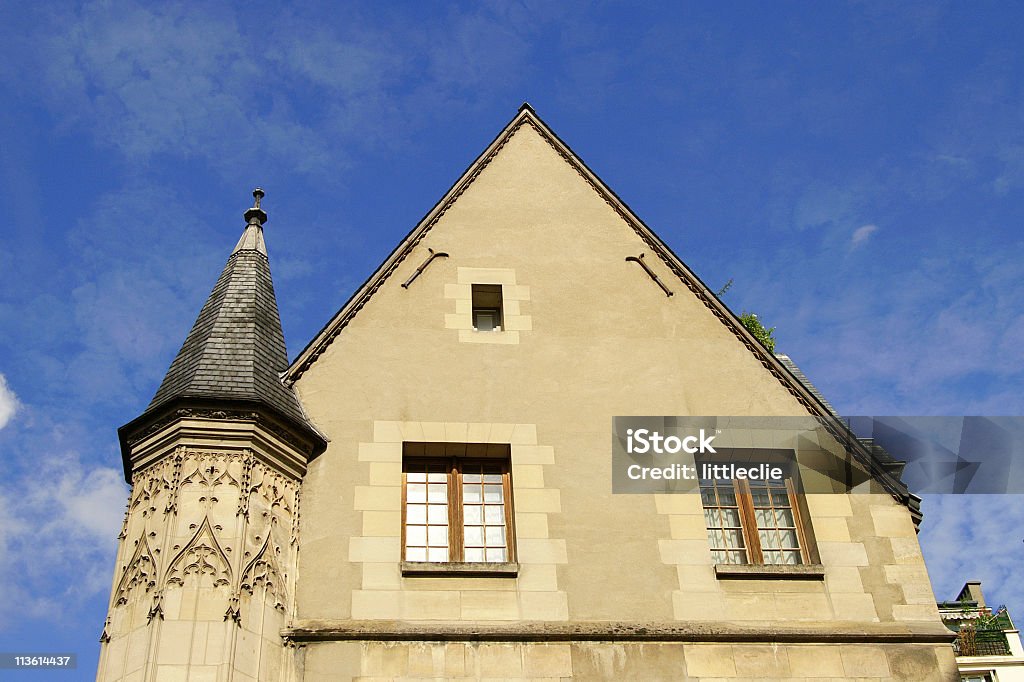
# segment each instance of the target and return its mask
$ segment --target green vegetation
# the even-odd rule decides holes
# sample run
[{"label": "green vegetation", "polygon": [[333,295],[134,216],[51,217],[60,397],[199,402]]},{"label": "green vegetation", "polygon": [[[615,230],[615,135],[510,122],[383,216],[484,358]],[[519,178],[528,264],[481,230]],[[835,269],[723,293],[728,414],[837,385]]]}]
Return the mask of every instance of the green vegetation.
[{"label": "green vegetation", "polygon": [[767,328],[763,325],[755,313],[744,311],[739,318],[741,322],[755,337],[755,338],[771,352],[774,352],[776,340],[773,336],[776,327]]}]

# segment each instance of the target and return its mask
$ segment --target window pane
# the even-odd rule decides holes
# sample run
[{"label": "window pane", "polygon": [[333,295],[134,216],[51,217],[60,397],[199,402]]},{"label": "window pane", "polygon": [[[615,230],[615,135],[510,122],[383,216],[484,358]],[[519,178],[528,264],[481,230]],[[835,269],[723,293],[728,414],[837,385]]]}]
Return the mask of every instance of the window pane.
[{"label": "window pane", "polygon": [[488,484],[484,486],[485,490],[484,493],[485,501],[489,503],[503,503],[502,485],[498,485]]},{"label": "window pane", "polygon": [[480,562],[484,561],[485,554],[483,548],[471,548],[467,547],[464,552],[465,562]]},{"label": "window pane", "polygon": [[782,563],[782,559],[781,552],[774,550],[767,550],[763,552],[764,563],[768,565],[778,565]]},{"label": "window pane", "polygon": [[781,545],[779,546],[786,548],[798,548],[799,544],[796,532],[795,530],[780,530],[779,533]]},{"label": "window pane", "polygon": [[406,561],[427,561],[427,552],[426,548],[418,548],[408,547],[406,550]]},{"label": "window pane", "polygon": [[745,551],[730,551],[726,552],[726,563],[733,564],[748,564]]},{"label": "window pane", "polygon": [[431,483],[447,483],[448,474],[444,472],[438,473],[432,473],[428,474],[428,481]]},{"label": "window pane", "polygon": [[425,524],[427,521],[427,515],[426,506],[421,504],[408,504],[406,514],[407,524]]},{"label": "window pane", "polygon": [[716,503],[715,493],[714,489],[703,488],[701,489],[702,503],[705,505],[715,505]]},{"label": "window pane", "polygon": [[725,527],[731,527],[735,528],[741,526],[740,518],[738,509],[723,509],[719,512],[721,513],[722,522]]},{"label": "window pane", "polygon": [[471,506],[467,504],[464,508],[464,522],[466,525],[481,524],[483,523],[482,507],[475,505]]},{"label": "window pane", "polygon": [[795,522],[792,510],[788,508],[783,509],[777,509],[775,513],[777,525],[780,527],[795,527]]},{"label": "window pane", "polygon": [[781,552],[785,560],[785,564],[790,565],[796,565],[801,564],[801,557],[799,551],[788,550]]},{"label": "window pane", "polygon": [[719,502],[720,506],[736,506],[736,499],[735,492],[730,488],[719,488]]},{"label": "window pane", "polygon": [[447,485],[444,483],[430,483],[428,486],[428,498],[431,503],[447,503]]},{"label": "window pane", "polygon": [[497,315],[490,311],[479,310],[481,311],[475,311],[475,326],[478,331],[493,331],[497,325]]},{"label": "window pane", "polygon": [[480,483],[482,479],[482,475],[478,473],[463,473],[463,481],[466,483]]},{"label": "window pane", "polygon": [[488,547],[503,547],[505,544],[505,531],[504,527],[498,526],[486,526],[486,543]]},{"label": "window pane", "polygon": [[463,499],[465,504],[479,504],[482,500],[482,486],[478,485],[465,485],[463,489]]},{"label": "window pane", "polygon": [[709,541],[712,547],[720,548],[725,546],[724,531],[715,529],[709,529],[708,532]]},{"label": "window pane", "polygon": [[499,473],[496,474],[492,473],[488,473],[483,476],[484,483],[493,483],[502,484],[502,475]]},{"label": "window pane", "polygon": [[503,505],[488,505],[486,508],[485,517],[487,523],[492,525],[499,524],[503,525],[505,520],[504,515],[504,509]]},{"label": "window pane", "polygon": [[706,524],[709,527],[719,527],[721,524],[722,518],[720,510],[712,508],[706,508],[704,512]]},{"label": "window pane", "polygon": [[428,561],[433,562],[444,562],[448,561],[448,547],[440,548],[436,548],[432,547],[428,549]]},{"label": "window pane", "polygon": [[447,525],[448,521],[448,510],[447,505],[439,504],[431,504],[429,507],[429,523],[433,525]]},{"label": "window pane", "polygon": [[432,547],[448,547],[448,530],[447,526],[430,526],[428,529],[428,544]]},{"label": "window pane", "polygon": [[493,562],[502,562],[507,561],[507,554],[505,548],[489,549],[486,550],[486,561]]},{"label": "window pane", "polygon": [[773,530],[761,530],[759,533],[760,542],[763,549],[777,549],[779,546],[778,541],[777,532]]},{"label": "window pane", "polygon": [[784,491],[773,491],[771,496],[774,504],[777,507],[789,507],[789,499],[788,494]]},{"label": "window pane", "polygon": [[427,535],[425,526],[407,526],[406,533],[406,547],[419,547],[426,546]]},{"label": "window pane", "polygon": [[774,527],[774,516],[771,509],[755,509],[755,518],[759,528],[769,528]]},{"label": "window pane", "polygon": [[408,484],[407,489],[406,497],[408,503],[422,503],[426,502],[426,484]]},{"label": "window pane", "polygon": [[479,526],[466,526],[465,529],[464,543],[466,547],[479,547],[484,545],[484,539],[483,528]]},{"label": "window pane", "polygon": [[730,548],[736,548],[743,547],[742,532],[739,530],[729,530],[724,532],[726,546]]},{"label": "window pane", "polygon": [[407,482],[412,483],[425,483],[427,474],[421,471],[413,472],[411,471],[406,473]]}]

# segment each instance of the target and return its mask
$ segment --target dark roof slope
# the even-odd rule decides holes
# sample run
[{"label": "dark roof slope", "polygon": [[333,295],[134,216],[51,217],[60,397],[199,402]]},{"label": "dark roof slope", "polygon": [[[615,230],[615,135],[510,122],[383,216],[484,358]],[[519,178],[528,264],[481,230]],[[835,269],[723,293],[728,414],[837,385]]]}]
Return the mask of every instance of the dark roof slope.
[{"label": "dark roof slope", "polygon": [[288,366],[287,354],[267,256],[263,240],[261,220],[251,219],[246,229],[146,412],[150,413],[162,405],[180,398],[257,401],[304,425],[308,422],[293,391],[282,383],[280,375]]}]

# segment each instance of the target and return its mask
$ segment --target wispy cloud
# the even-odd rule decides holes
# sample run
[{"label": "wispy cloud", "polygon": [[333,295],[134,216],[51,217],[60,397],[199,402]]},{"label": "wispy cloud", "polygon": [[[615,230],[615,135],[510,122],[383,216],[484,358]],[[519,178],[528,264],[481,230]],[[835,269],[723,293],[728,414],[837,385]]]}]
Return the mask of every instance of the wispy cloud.
[{"label": "wispy cloud", "polygon": [[874,224],[866,224],[854,230],[850,241],[851,247],[856,247],[867,241],[871,235],[878,231],[878,226]]},{"label": "wispy cloud", "polygon": [[3,429],[10,421],[18,410],[19,403],[14,391],[9,388],[6,378],[3,374],[0,374],[0,429]]},{"label": "wispy cloud", "polygon": [[78,616],[78,611],[90,599],[109,589],[110,568],[127,493],[120,472],[112,468],[86,465],[76,451],[53,451],[39,457],[34,470],[0,483],[0,578],[6,589],[6,608],[0,610],[0,631],[9,628],[26,617],[56,623]]},{"label": "wispy cloud", "polygon": [[952,600],[964,583],[970,580],[981,580],[987,600],[993,605],[1008,604],[1011,615],[1019,619],[1024,610],[1024,588],[1019,579],[1019,568],[1024,562],[1024,500],[1018,495],[928,495],[923,502],[924,519],[920,539],[937,599]]}]

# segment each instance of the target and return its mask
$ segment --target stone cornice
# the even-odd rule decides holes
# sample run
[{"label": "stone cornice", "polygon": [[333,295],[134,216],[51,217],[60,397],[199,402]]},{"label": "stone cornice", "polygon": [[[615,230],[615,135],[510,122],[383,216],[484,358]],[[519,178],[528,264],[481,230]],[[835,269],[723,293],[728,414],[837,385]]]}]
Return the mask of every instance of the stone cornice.
[{"label": "stone cornice", "polygon": [[568,622],[535,621],[474,623],[441,621],[417,622],[385,620],[300,620],[280,632],[287,642],[300,643],[327,641],[480,641],[503,642],[552,642],[599,641],[687,643],[781,643],[950,644],[956,636],[940,625],[931,623],[896,623],[810,622],[797,624],[718,622],[642,622],[607,621]]},{"label": "stone cornice", "polygon": [[144,468],[167,453],[183,439],[199,448],[205,443],[231,442],[237,451],[262,443],[257,449],[267,460],[289,475],[301,477],[309,460],[320,454],[326,448],[326,440],[318,433],[314,433],[309,425],[301,424],[258,402],[198,400],[182,399],[170,403],[129,423],[118,430],[126,481],[130,483],[132,472]]}]

